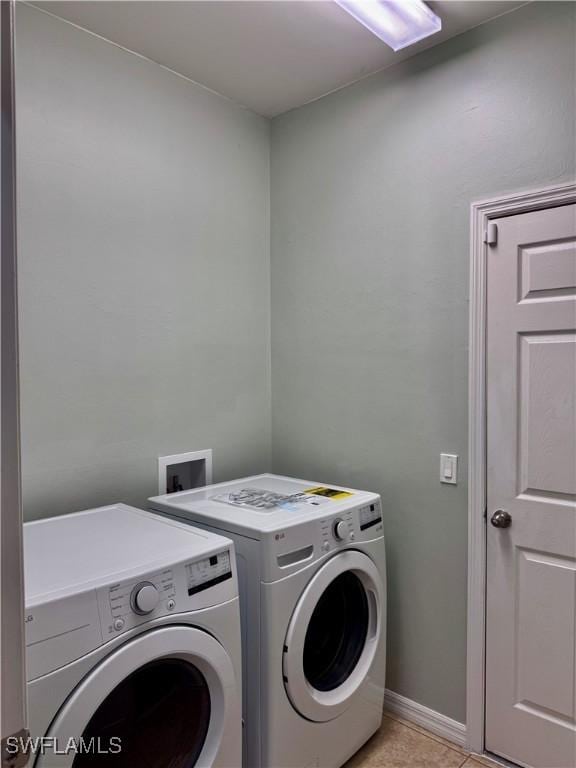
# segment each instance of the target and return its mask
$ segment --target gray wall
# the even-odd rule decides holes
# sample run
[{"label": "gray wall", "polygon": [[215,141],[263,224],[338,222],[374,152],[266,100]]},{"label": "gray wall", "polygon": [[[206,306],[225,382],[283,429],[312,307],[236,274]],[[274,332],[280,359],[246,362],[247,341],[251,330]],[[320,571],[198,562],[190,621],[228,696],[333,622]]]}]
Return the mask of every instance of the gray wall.
[{"label": "gray wall", "polygon": [[26,518],[39,517],[122,499],[138,504],[156,490],[156,456],[213,447],[217,480],[268,468],[270,447],[269,305],[269,122],[143,59],[39,11],[19,4],[17,15],[17,63],[23,487]]},{"label": "gray wall", "polygon": [[[526,7],[416,57],[406,63],[272,121],[272,312],[273,470],[380,491],[384,499],[390,593],[388,687],[458,720],[465,720],[467,353],[469,206],[472,201],[504,192],[559,182],[574,173],[574,5],[545,3]],[[438,484],[440,451],[460,454],[460,482],[457,488]]]}]

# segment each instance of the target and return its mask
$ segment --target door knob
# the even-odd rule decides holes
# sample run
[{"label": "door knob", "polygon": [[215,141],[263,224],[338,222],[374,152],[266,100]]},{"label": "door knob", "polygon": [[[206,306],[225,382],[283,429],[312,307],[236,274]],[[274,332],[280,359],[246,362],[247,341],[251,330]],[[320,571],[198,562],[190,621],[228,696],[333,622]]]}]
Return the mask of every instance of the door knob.
[{"label": "door knob", "polygon": [[493,513],[490,521],[493,526],[499,528],[506,528],[510,527],[512,520],[510,513],[504,510],[498,510]]}]

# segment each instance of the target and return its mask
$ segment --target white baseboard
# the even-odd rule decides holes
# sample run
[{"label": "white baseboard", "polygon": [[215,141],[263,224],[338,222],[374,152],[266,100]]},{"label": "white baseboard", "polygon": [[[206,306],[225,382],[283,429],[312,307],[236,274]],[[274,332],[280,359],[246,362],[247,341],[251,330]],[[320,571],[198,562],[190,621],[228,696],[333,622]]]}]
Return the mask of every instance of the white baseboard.
[{"label": "white baseboard", "polygon": [[465,724],[452,719],[425,706],[387,689],[385,693],[385,699],[384,706],[386,710],[420,726],[431,732],[448,740],[461,747],[466,747],[466,728]]}]

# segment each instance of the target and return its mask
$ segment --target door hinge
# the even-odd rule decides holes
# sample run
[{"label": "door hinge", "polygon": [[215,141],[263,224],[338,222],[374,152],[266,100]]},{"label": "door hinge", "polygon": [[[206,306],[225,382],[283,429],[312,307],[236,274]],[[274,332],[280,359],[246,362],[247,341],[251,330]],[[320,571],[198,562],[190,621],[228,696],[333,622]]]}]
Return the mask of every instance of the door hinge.
[{"label": "door hinge", "polygon": [[495,246],[497,244],[498,234],[498,230],[496,222],[492,221],[488,221],[487,226],[484,233],[484,241],[487,245],[491,246]]},{"label": "door hinge", "polygon": [[26,728],[22,730],[2,739],[0,743],[1,755],[1,764],[2,768],[21,768],[27,765],[29,758],[29,745],[30,733]]}]

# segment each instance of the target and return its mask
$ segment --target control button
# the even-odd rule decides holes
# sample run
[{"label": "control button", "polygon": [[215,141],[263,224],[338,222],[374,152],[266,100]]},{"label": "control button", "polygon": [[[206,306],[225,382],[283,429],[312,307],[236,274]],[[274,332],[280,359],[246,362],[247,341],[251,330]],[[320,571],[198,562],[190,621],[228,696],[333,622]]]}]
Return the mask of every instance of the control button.
[{"label": "control button", "polygon": [[322,545],[322,549],[324,552],[328,552],[330,548],[330,545],[328,541],[324,541]]},{"label": "control button", "polygon": [[150,582],[142,582],[133,589],[131,597],[131,604],[134,611],[140,615],[145,615],[151,613],[156,607],[159,601],[159,594],[157,588]]},{"label": "control button", "polygon": [[335,538],[339,541],[344,541],[348,539],[349,533],[348,525],[343,519],[337,518],[334,523],[333,528],[333,533]]},{"label": "control button", "polygon": [[167,602],[167,606],[168,610],[172,610],[174,609],[176,604],[175,601],[176,600],[170,599]]},{"label": "control button", "polygon": [[117,618],[114,622],[114,630],[119,631],[123,629],[125,625],[125,621],[121,618]]}]

